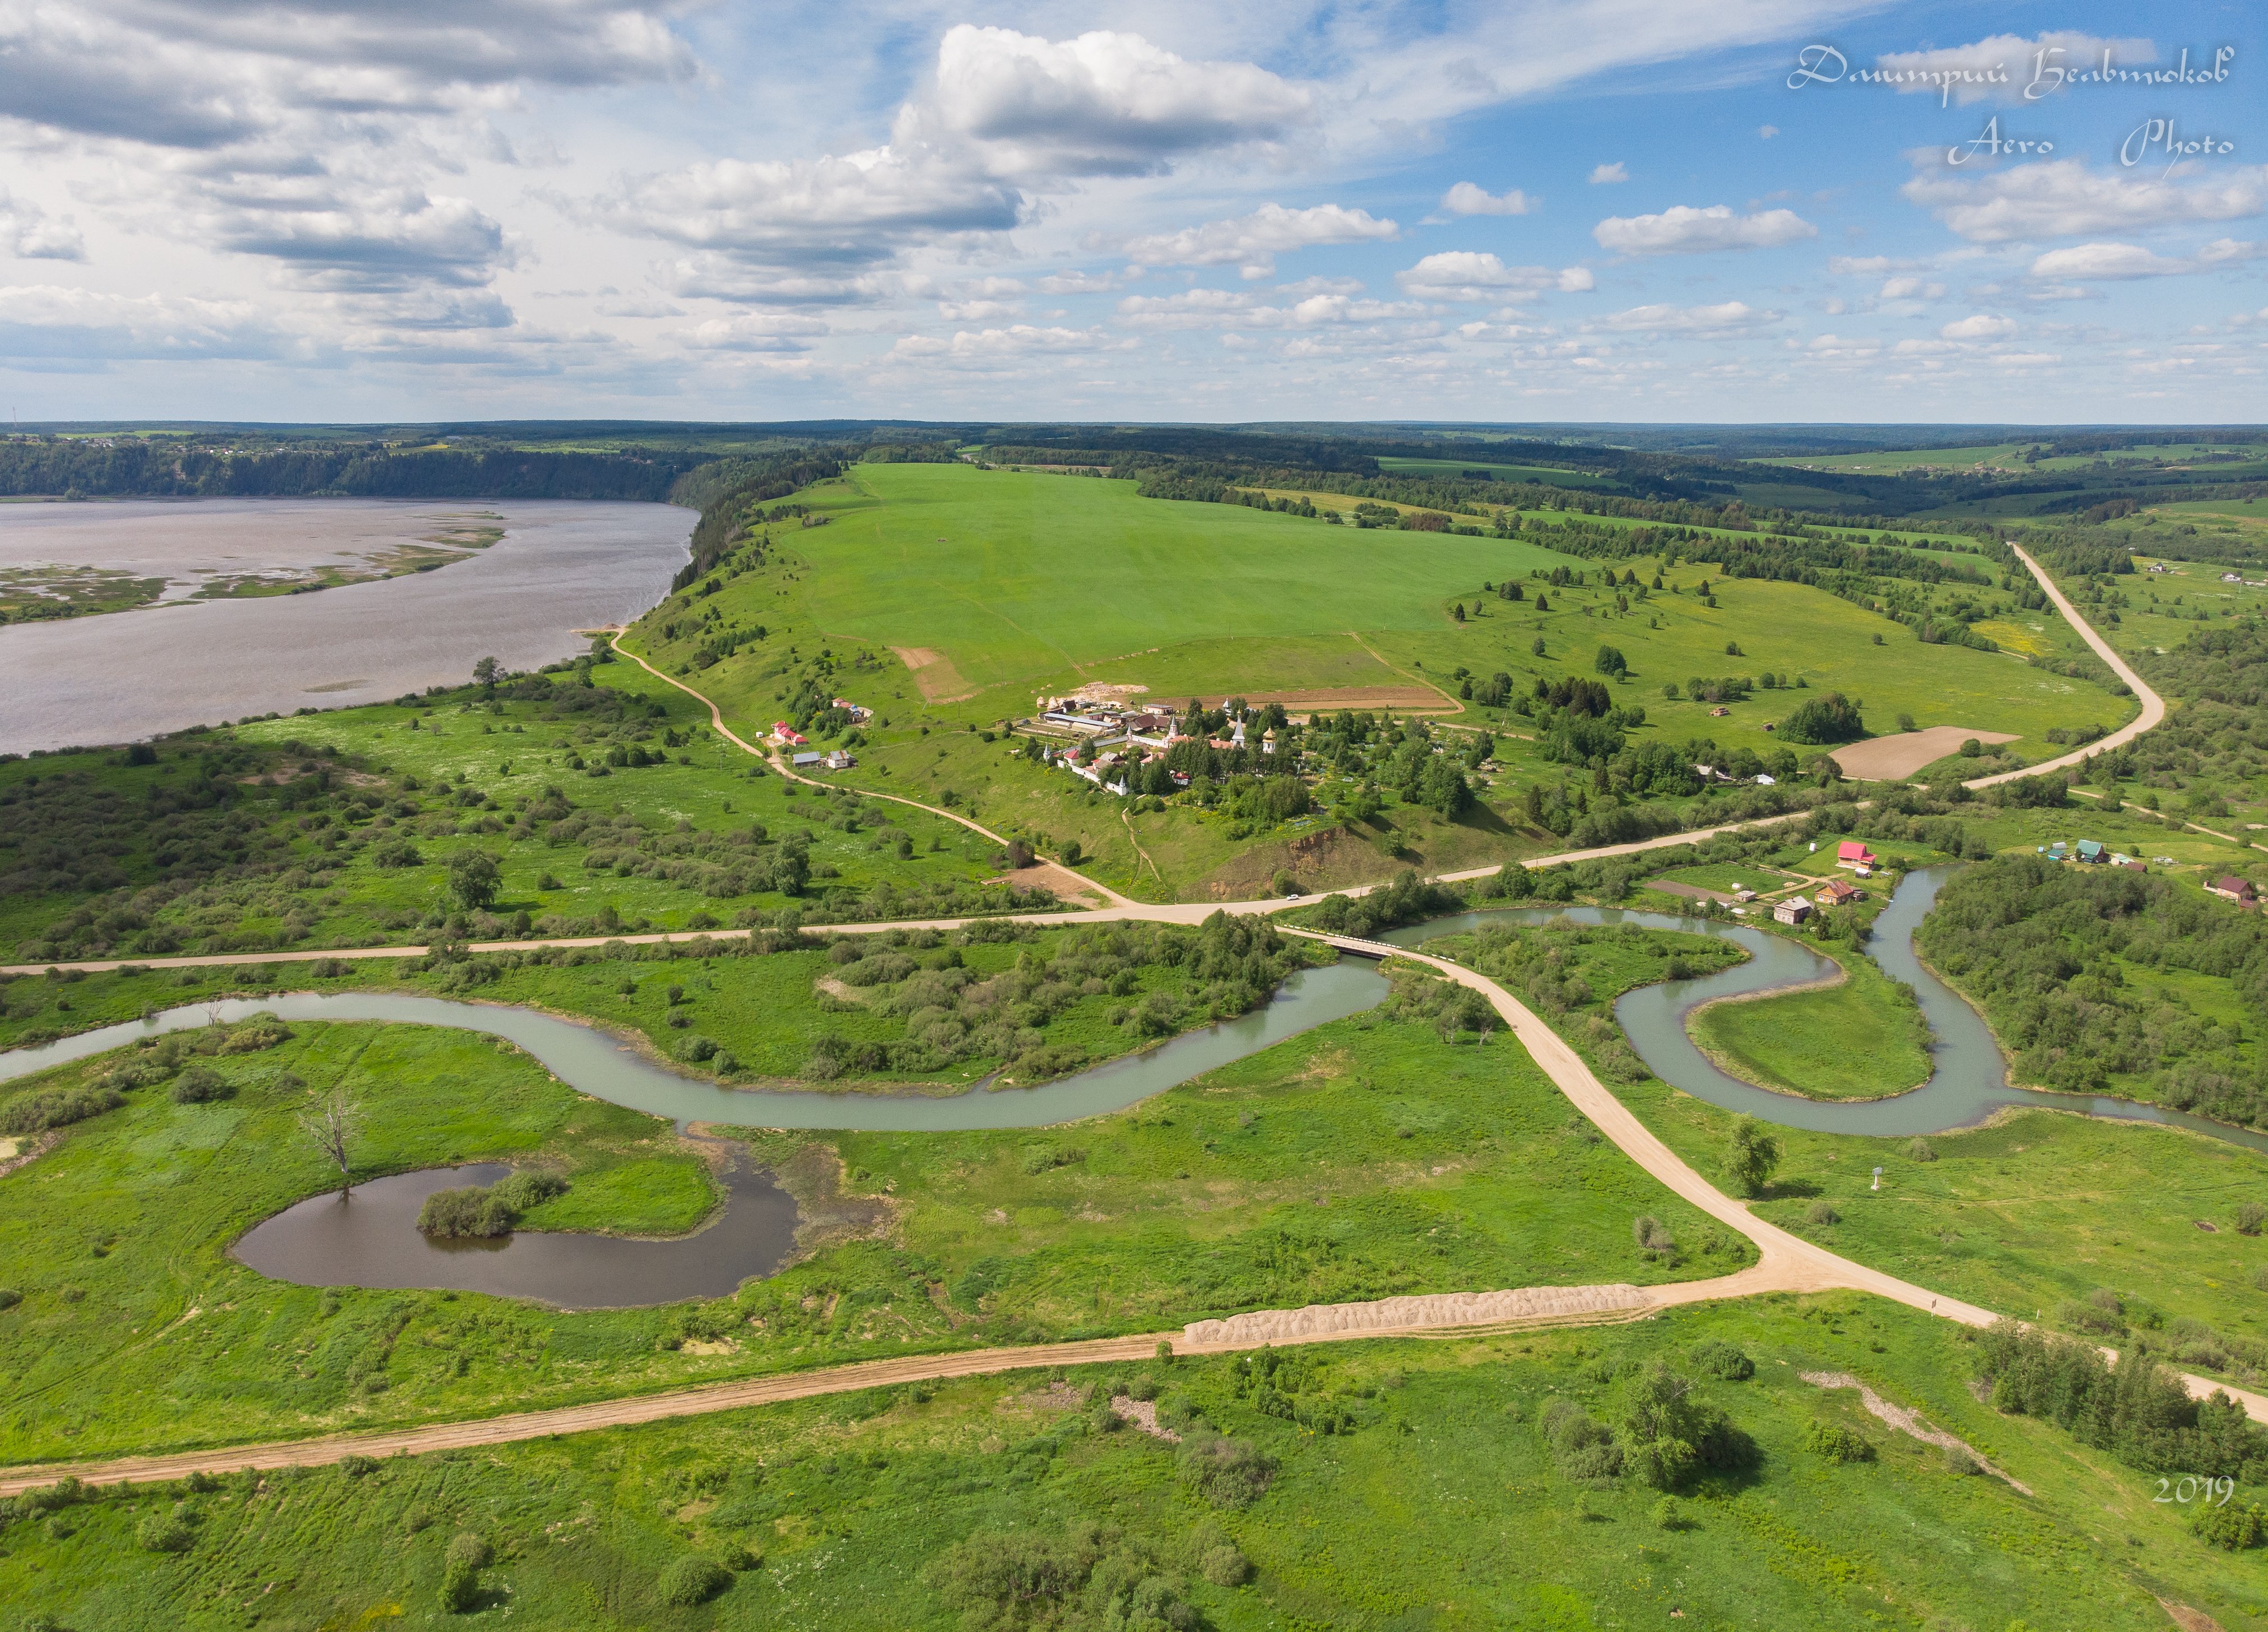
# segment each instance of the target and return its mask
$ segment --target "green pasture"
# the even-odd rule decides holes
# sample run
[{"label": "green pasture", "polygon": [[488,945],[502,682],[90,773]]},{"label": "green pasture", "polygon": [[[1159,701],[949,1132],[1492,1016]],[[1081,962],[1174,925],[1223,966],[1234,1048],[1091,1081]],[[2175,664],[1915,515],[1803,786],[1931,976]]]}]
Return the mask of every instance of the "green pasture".
[{"label": "green pasture", "polygon": [[[793,549],[809,566],[789,597],[799,620],[823,636],[947,653],[968,689],[1071,686],[1108,663],[1197,640],[1246,642],[1431,625],[1452,584],[1550,564],[1559,558],[1515,542],[1442,534],[1380,534],[1235,506],[1138,499],[1131,483],[934,465],[862,465],[801,496],[833,525],[790,533]],[[1249,684],[1231,646],[1208,691]],[[1394,570],[1381,574],[1381,548],[1393,551]]]},{"label": "green pasture", "polygon": [[1837,985],[1776,996],[1712,1004],[1688,1018],[1689,1031],[1701,1048],[1732,1075],[1768,1088],[1818,1099],[1868,1099],[1902,1092],[1921,1084],[1930,1075],[1927,1028],[1911,991],[1887,977],[1869,957],[1822,948],[1842,966],[1845,978]]},{"label": "green pasture", "polygon": [[[2178,1603],[2235,1628],[2259,1627],[2268,1609],[2254,1556],[2211,1550],[2187,1532],[2188,1508],[2153,1501],[2157,1484],[2035,1419],[2000,1416],[1970,1395],[1973,1352],[1958,1327],[1896,1306],[1848,1296],[1692,1307],[1628,1327],[1432,1342],[1373,1341],[1295,1350],[1276,1397],[1343,1411],[1349,1431],[1321,1436],[1261,1408],[1235,1356],[963,1379],[384,1463],[132,1489],[12,1522],[1,1538],[0,1592],[22,1615],[95,1632],[118,1628],[364,1627],[438,1621],[445,1555],[474,1537],[473,1612],[534,1626],[599,1629],[958,1628],[985,1562],[1060,1548],[1082,1524],[1157,1606],[1226,1632],[1275,1628],[1766,1626],[1864,1632],[1886,1625],[2154,1632]],[[1658,1363],[1685,1377],[1757,1447],[1749,1471],[1706,1476],[1667,1502],[1628,1474],[1587,1490],[1557,1471],[1537,1423],[1559,1399],[1611,1419],[1627,1376]],[[1117,1422],[1107,1400],[1125,1389],[1154,1399],[1163,1419],[1227,1435],[1264,1458],[1265,1488],[1246,1506],[1214,1507],[1181,1474],[1176,1446]],[[1860,1409],[1857,1391],[1815,1386],[1805,1374],[1848,1373],[1971,1445],[2030,1489],[1950,1470],[1938,1449],[1893,1431]],[[663,1582],[689,1559],[728,1562],[704,1584],[708,1601],[673,1605]],[[1694,1356],[1709,1342],[1737,1347],[1756,1368],[1745,1381],[1708,1377]],[[1870,1459],[1837,1464],[1814,1449],[1822,1427],[1855,1437]],[[172,1518],[184,1550],[164,1554],[137,1541]]]},{"label": "green pasture", "polygon": [[[1152,1330],[1243,1310],[1476,1288],[1683,1279],[1728,1272],[1753,1254],[1599,1139],[1516,1046],[1373,1012],[1319,1028],[1116,1114],[1062,1128],[928,1135],[746,1135],[749,1159],[779,1174],[804,1207],[808,1258],[732,1298],[646,1310],[571,1314],[477,1294],[309,1290],[263,1279],[227,1255],[238,1233],[332,1181],[292,1120],[308,1089],[345,1084],[367,1115],[353,1149],[357,1176],[477,1160],[533,1161],[565,1171],[575,1187],[529,1222],[653,1234],[688,1228],[708,1206],[705,1177],[663,1123],[575,1095],[518,1052],[480,1037],[404,1026],[300,1025],[280,1048],[213,1062],[237,1091],[217,1103],[177,1105],[160,1085],[63,1130],[55,1146],[0,1180],[0,1261],[21,1303],[0,1314],[1,1461],[107,1453],[467,1415],[916,1349]],[[1631,1221],[1654,1216],[1680,1245],[1668,1258],[1638,1252]],[[9,1099],[92,1078],[100,1059],[11,1085]]]}]

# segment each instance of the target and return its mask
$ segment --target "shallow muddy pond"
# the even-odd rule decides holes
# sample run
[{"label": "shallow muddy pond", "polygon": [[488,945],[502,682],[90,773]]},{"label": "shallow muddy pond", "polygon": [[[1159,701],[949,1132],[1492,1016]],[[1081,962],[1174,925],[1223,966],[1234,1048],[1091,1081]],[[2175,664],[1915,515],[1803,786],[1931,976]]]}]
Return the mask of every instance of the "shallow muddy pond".
[{"label": "shallow muddy pond", "polygon": [[798,1217],[793,1199],[738,1156],[722,1180],[727,1196],[723,1212],[691,1235],[662,1240],[520,1230],[498,1239],[436,1240],[418,1231],[416,1223],[425,1198],[440,1190],[493,1184],[512,1172],[505,1164],[483,1164],[409,1172],[357,1185],[348,1199],[329,1192],[298,1203],[247,1231],[232,1249],[239,1261],[262,1275],[305,1285],[462,1290],[534,1299],[569,1310],[644,1306],[732,1294],[746,1279],[772,1275],[792,1253]]}]

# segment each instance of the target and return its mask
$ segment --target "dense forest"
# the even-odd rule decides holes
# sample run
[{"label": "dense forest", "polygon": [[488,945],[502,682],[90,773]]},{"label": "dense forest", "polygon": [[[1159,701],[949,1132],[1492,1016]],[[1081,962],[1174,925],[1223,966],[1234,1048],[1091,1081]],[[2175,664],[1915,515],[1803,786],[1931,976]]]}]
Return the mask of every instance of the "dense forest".
[{"label": "dense forest", "polygon": [[2256,1035],[2234,1016],[2216,1016],[2168,977],[2189,972],[2230,982],[2244,1014],[2268,1011],[2268,923],[2235,905],[2183,888],[2169,878],[2103,867],[2080,867],[2021,854],[2004,855],[1964,871],[1948,883],[1915,938],[1929,962],[1979,1003],[2014,1057],[2012,1075],[2019,1082],[2074,1093],[2125,1089],[2114,1077],[2140,1082],[2149,1098],[2238,1124],[2268,1124],[2268,1079]]},{"label": "dense forest", "polygon": [[340,496],[417,498],[466,497],[665,501],[680,477],[704,462],[702,456],[683,452],[556,452],[504,449],[400,451],[372,444],[239,448],[158,440],[16,438],[0,441],[0,495],[96,497]]}]

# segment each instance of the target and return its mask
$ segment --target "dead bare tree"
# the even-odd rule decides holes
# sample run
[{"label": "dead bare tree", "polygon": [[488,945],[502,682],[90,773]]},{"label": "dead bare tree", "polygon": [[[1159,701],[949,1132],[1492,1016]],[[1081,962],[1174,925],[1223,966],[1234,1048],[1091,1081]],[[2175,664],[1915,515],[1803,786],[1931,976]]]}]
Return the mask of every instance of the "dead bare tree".
[{"label": "dead bare tree", "polygon": [[300,1129],[328,1162],[337,1168],[340,1175],[339,1195],[347,1200],[351,1195],[350,1143],[360,1130],[364,1117],[358,1102],[343,1085],[335,1085],[321,1092],[297,1114]]}]

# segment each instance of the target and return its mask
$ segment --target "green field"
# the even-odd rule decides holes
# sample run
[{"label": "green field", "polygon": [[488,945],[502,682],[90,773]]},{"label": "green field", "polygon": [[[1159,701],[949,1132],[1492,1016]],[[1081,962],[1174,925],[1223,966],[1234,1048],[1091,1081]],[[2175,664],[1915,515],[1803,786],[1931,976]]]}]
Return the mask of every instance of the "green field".
[{"label": "green field", "polygon": [[[0,1592],[21,1615],[96,1632],[119,1628],[363,1627],[439,1622],[444,1558],[460,1534],[483,1556],[468,1607],[513,1624],[602,1629],[972,1626],[1007,1561],[1057,1563],[1010,1625],[1130,1626],[1129,1600],[1225,1632],[1279,1628],[1760,1626],[1865,1632],[1885,1626],[2154,1632],[2169,1624],[2163,1603],[2195,1606],[2230,1629],[2258,1628],[2268,1608],[2255,1556],[2210,1550],[2187,1532],[2188,1507],[2153,1502],[2156,1483],[2033,1418],[2001,1416],[1970,1395],[1975,1351],[1958,1329],[1896,1306],[1847,1297],[1683,1310],[1630,1327],[1426,1343],[1360,1342],[1289,1352],[1261,1393],[1247,1360],[1226,1357],[959,1381],[375,1465],[138,1489],[18,1518],[5,1529]],[[1756,1447],[1747,1468],[1701,1476],[1668,1499],[1629,1473],[1586,1486],[1561,1470],[1538,1428],[1555,1400],[1616,1421],[1632,1378],[1658,1364],[1683,1377]],[[1186,1474],[1176,1447],[1116,1421],[1107,1400],[1130,1387],[1186,1431],[1215,1431],[1262,1457],[1263,1488],[1247,1505],[1214,1505]],[[1950,1470],[1939,1449],[1891,1430],[1860,1408],[1858,1393],[1803,1378],[1846,1372],[1970,1445],[2031,1490]],[[688,1558],[730,1561],[704,1584],[710,1601],[673,1606],[662,1583]],[[1709,1342],[1736,1347],[1755,1367],[1746,1380],[1719,1380],[1696,1364]],[[1817,1450],[1824,1429],[1863,1445],[1867,1459],[1838,1464]],[[1320,1435],[1275,1410],[1329,1410],[1344,1431]],[[149,1549],[171,1518],[181,1552]]]},{"label": "green field", "polygon": [[[924,1349],[1155,1330],[1248,1309],[1477,1288],[1687,1279],[1726,1273],[1754,1254],[1599,1140],[1516,1045],[1441,1030],[1429,1011],[1403,1018],[1376,1011],[1321,1027],[1121,1113],[1068,1127],[956,1134],[744,1135],[751,1160],[781,1175],[801,1205],[808,1256],[733,1299],[573,1315],[474,1293],[316,1290],[263,1279],[227,1253],[238,1233],[332,1181],[292,1120],[312,1085],[350,1089],[369,1119],[353,1150],[357,1176],[484,1159],[536,1161],[567,1173],[574,1188],[529,1217],[531,1225],[660,1233],[690,1227],[711,1203],[699,1163],[659,1121],[574,1095],[518,1052],[480,1037],[407,1026],[304,1025],[271,1049],[211,1059],[235,1094],[213,1103],[176,1104],[162,1084],[131,1089],[123,1106],[65,1127],[55,1145],[0,1181],[0,1261],[21,1303],[0,1313],[0,1371],[11,1378],[0,1462],[92,1455],[474,1415]],[[102,1058],[11,1085],[0,1106],[99,1076],[112,1062]],[[1680,1245],[1667,1256],[1637,1250],[1631,1220],[1653,1216]]]},{"label": "green field", "polygon": [[1840,956],[1845,978],[1835,986],[1749,1001],[1719,1003],[1703,1009],[1689,1019],[1689,1030],[1705,1052],[1732,1074],[1767,1088],[1822,1099],[1870,1099],[1918,1087],[1930,1075],[1926,1026],[1911,993],[1889,979],[1862,952]]},{"label": "green field", "polygon": [[1380,456],[1376,462],[1382,472],[1454,479],[1468,471],[1486,471],[1491,479],[1512,482],[1529,482],[1577,489],[1609,486],[1610,478],[1591,472],[1557,467],[1501,463],[1479,455],[1470,459]]}]

